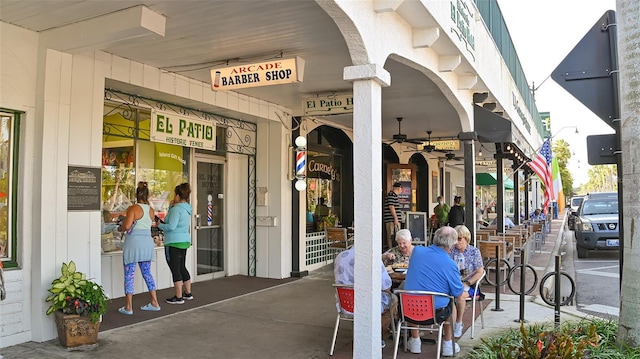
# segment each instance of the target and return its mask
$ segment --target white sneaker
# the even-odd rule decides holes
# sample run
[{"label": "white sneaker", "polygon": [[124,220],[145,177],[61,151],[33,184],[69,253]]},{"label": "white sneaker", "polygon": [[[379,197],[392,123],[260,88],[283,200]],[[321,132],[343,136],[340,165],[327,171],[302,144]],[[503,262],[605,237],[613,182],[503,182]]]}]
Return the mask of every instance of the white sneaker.
[{"label": "white sneaker", "polygon": [[[442,356],[453,356],[454,354],[452,346],[452,342],[444,342],[443,345],[442,352]],[[460,350],[459,344],[455,343],[455,353],[457,354]]]},{"label": "white sneaker", "polygon": [[456,322],[454,326],[454,337],[458,338],[462,336],[463,327],[463,323],[461,322]]},{"label": "white sneaker", "polygon": [[408,340],[408,348],[410,352],[416,354],[420,354],[421,352],[421,342],[420,338],[416,338],[410,337]]},{"label": "white sneaker", "polygon": [[381,347],[383,350],[386,346],[386,343],[383,339],[381,342]]}]

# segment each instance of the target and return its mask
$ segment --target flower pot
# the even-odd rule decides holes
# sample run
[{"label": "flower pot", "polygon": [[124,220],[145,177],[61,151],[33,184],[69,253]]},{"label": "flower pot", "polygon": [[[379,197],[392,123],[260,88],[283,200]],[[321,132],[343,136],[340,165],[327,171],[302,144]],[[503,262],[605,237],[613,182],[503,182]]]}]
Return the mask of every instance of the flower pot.
[{"label": "flower pot", "polygon": [[66,348],[72,348],[87,345],[96,345],[99,330],[100,322],[92,323],[88,316],[81,316],[73,314],[64,314],[60,311],[55,311],[55,318],[58,335],[58,338],[62,346]]}]

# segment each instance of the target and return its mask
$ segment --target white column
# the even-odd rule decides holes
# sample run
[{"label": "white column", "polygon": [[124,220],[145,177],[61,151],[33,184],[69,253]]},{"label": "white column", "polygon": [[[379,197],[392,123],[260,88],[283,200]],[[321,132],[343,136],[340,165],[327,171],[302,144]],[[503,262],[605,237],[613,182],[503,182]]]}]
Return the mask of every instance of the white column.
[{"label": "white column", "polygon": [[353,81],[354,105],[353,121],[354,135],[353,155],[354,159],[354,212],[356,237],[355,246],[355,313],[353,358],[381,358],[381,290],[380,256],[382,219],[382,197],[381,102],[381,87],[390,85],[390,74],[381,67],[375,64],[350,66],[344,69],[344,80]]},{"label": "white column", "polygon": [[636,0],[618,0],[616,6],[616,21],[618,25],[618,47],[621,120],[620,127],[623,179],[623,209],[623,234],[624,242],[622,266],[623,270],[620,294],[620,311],[618,331],[618,344],[624,344],[634,347],[640,345],[640,299],[638,295],[640,284],[637,279],[640,272],[640,251],[636,243],[640,240],[639,232],[633,228],[640,215],[640,204],[638,200],[638,195],[640,179],[640,170],[637,165],[640,161],[640,153],[637,149],[637,144],[640,137],[640,94],[638,90],[638,83],[640,79],[640,69],[638,65],[640,61],[640,3]]}]

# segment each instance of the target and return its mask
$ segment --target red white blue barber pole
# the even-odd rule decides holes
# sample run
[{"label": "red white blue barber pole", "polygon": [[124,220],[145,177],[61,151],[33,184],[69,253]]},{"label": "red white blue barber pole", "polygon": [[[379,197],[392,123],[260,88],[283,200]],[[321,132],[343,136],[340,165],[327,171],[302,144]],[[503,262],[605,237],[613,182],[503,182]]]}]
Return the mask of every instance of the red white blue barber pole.
[{"label": "red white blue barber pole", "polygon": [[207,205],[207,225],[210,226],[212,225],[212,219],[213,215],[212,208],[212,200],[213,198],[211,194],[210,193],[207,197],[208,202]]},{"label": "red white blue barber pole", "polygon": [[295,176],[297,180],[295,184],[295,188],[299,191],[304,191],[306,188],[306,146],[307,142],[305,137],[299,136],[295,139],[296,151],[296,169]]}]

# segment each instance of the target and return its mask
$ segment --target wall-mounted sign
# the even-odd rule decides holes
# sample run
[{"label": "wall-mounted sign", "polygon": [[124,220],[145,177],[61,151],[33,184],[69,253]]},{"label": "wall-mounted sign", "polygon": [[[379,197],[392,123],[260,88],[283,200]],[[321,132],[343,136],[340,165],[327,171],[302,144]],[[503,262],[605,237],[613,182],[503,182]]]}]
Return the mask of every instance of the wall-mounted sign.
[{"label": "wall-mounted sign", "polygon": [[101,208],[101,167],[88,167],[68,166],[67,206],[68,211],[99,211]]},{"label": "wall-mounted sign", "polygon": [[321,97],[308,98],[302,99],[302,106],[304,110],[304,115],[330,115],[348,113],[353,113],[353,94],[348,94],[346,95],[333,95]]},{"label": "wall-mounted sign", "polygon": [[151,117],[151,133],[150,138],[152,142],[156,142],[210,150],[216,150],[215,133],[216,135],[215,124],[200,119],[172,113],[152,110]]},{"label": "wall-mounted sign", "polygon": [[496,161],[494,160],[484,160],[482,161],[475,161],[475,164],[478,166],[496,166]]},{"label": "wall-mounted sign", "polygon": [[296,82],[302,82],[304,71],[304,60],[299,57],[288,59],[281,59],[251,64],[246,64],[223,68],[211,69],[212,89],[215,91],[221,91],[234,89],[255,87]]},{"label": "wall-mounted sign", "polygon": [[460,149],[460,141],[456,139],[457,140],[439,140],[431,141],[431,145],[435,146],[436,151],[437,150],[454,150],[456,151]]}]

